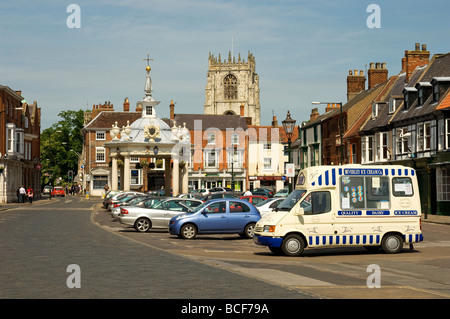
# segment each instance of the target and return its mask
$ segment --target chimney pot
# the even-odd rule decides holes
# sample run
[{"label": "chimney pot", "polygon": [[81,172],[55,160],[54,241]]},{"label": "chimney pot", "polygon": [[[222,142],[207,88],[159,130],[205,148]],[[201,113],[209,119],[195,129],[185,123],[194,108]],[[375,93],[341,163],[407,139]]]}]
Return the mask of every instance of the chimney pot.
[{"label": "chimney pot", "polygon": [[427,45],[426,44],[422,44],[422,51],[426,51],[427,49]]},{"label": "chimney pot", "polygon": [[415,51],[420,51],[420,43],[415,43]]}]

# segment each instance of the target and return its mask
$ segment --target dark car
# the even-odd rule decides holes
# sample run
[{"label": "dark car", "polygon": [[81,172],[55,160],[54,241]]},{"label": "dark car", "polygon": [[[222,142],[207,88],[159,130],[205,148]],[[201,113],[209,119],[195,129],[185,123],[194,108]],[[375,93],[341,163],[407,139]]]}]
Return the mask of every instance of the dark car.
[{"label": "dark car", "polygon": [[202,197],[201,199],[204,203],[205,202],[212,199],[229,198],[238,198],[238,197],[230,193],[215,193],[213,194],[208,194]]},{"label": "dark car", "polygon": [[267,197],[263,196],[256,195],[252,195],[250,196],[241,196],[240,199],[243,199],[248,201],[254,205],[255,205],[268,199]]},{"label": "dark car", "polygon": [[263,196],[269,198],[273,197],[274,195],[273,191],[269,189],[265,188],[256,188],[251,191],[252,195],[258,195]]}]

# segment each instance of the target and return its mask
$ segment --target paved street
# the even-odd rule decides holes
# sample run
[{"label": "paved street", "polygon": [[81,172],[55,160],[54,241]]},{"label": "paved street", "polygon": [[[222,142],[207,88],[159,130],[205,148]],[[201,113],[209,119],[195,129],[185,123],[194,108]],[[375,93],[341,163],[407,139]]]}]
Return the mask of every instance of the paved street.
[{"label": "paved street", "polygon": [[[252,240],[246,240],[234,235],[220,236],[216,235],[200,236],[194,240],[183,240],[162,230],[154,230],[143,234],[119,224],[102,208],[99,200],[68,196],[60,199],[42,200],[29,205],[0,207],[0,250],[2,254],[0,261],[0,298],[183,298],[222,299],[311,298],[354,299],[358,298],[417,299],[448,299],[450,295],[450,234],[445,219],[438,224],[427,222],[423,223],[425,242],[415,245],[413,252],[406,245],[403,254],[389,255],[381,253],[369,253],[365,249],[353,248],[306,250],[303,257],[292,258],[272,255],[266,248],[254,245]],[[381,288],[368,289],[366,281],[369,275],[367,266],[377,264],[381,271]],[[66,268],[72,264],[79,265],[81,274],[81,288],[68,288],[66,282],[70,274]]]},{"label": "paved street", "polygon": [[[12,205],[0,211],[0,250],[2,254],[0,261],[0,298],[105,298],[109,299],[152,298],[295,298],[311,298],[308,294],[260,281],[256,281],[249,277],[220,269],[127,239],[100,228],[91,221],[91,208],[100,201],[82,201],[81,197],[68,197],[39,201],[32,204]],[[73,264],[79,265],[81,276],[81,288],[68,288],[66,282],[71,272],[67,272],[67,267]]]}]

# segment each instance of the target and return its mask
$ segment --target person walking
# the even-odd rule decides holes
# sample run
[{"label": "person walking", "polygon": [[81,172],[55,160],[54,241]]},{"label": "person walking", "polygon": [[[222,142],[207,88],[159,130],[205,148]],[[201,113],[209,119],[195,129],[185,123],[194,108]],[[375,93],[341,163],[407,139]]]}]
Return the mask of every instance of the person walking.
[{"label": "person walking", "polygon": [[25,202],[26,192],[25,187],[22,185],[19,189],[19,203],[23,203]]},{"label": "person walking", "polygon": [[33,198],[33,190],[31,187],[29,189],[28,187],[27,194],[29,204],[32,204]]},{"label": "person walking", "polygon": [[250,190],[251,189],[247,189],[247,191],[242,195],[245,196],[251,196],[252,194]]}]

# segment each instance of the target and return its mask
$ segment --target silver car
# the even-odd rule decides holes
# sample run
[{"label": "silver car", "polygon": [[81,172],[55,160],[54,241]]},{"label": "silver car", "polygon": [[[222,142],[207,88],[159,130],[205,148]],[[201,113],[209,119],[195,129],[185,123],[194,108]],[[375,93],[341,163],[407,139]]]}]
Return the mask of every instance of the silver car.
[{"label": "silver car", "polygon": [[158,203],[151,208],[144,208],[135,206],[131,207],[121,208],[118,218],[121,223],[129,226],[133,226],[138,232],[146,232],[152,228],[163,228],[168,229],[168,225],[171,218],[180,214],[188,212],[203,203],[201,200],[193,199],[173,198],[169,198]]}]

